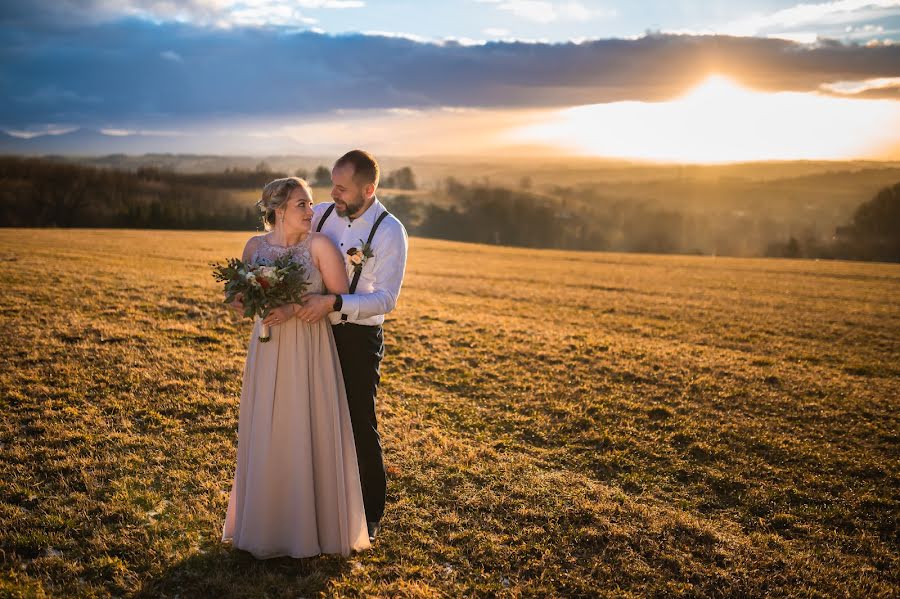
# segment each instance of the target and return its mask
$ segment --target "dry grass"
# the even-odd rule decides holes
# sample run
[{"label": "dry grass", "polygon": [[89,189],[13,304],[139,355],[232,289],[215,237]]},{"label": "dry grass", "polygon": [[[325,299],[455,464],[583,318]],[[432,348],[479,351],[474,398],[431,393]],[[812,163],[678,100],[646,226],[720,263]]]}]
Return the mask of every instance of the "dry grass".
[{"label": "dry grass", "polygon": [[373,550],[353,557],[259,562],[218,543],[235,457],[240,377],[249,329],[221,307],[207,263],[238,254],[247,235],[227,232],[0,230],[0,266],[6,286],[0,306],[0,596],[292,597],[303,596],[799,596],[895,597],[900,593],[898,543],[898,415],[900,335],[900,265],[572,253],[495,248],[414,239],[401,306],[386,325],[387,353],[379,408],[389,471],[389,497],[384,531]]}]

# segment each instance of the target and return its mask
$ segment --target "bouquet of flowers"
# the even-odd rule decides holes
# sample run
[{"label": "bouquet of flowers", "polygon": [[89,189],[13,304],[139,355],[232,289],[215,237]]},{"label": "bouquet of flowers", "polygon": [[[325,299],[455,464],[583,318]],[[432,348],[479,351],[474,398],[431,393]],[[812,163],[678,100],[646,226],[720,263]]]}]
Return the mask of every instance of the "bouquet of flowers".
[{"label": "bouquet of flowers", "polygon": [[[284,255],[273,262],[245,263],[235,258],[229,259],[227,264],[212,264],[214,277],[217,281],[224,282],[225,298],[224,303],[230,303],[241,293],[244,307],[244,316],[250,318],[257,317],[264,318],[273,308],[290,303],[300,303],[307,286],[305,267],[291,259],[290,255]],[[264,343],[270,340],[268,325],[261,325],[259,340]]]}]

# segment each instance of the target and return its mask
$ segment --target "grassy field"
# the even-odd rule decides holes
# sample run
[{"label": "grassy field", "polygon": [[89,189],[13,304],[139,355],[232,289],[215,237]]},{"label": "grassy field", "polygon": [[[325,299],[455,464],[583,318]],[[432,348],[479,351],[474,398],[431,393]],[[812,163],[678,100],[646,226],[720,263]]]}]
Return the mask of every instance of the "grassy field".
[{"label": "grassy field", "polygon": [[551,252],[487,247],[414,239],[400,307],[386,322],[387,351],[379,408],[389,473],[388,510],[375,548],[358,556],[260,562],[219,542],[235,460],[239,388],[250,325],[227,314],[207,264],[240,253],[246,233],[0,229],[0,336],[0,596],[283,597],[324,596],[895,597],[900,593],[898,540],[900,455],[900,265]]}]

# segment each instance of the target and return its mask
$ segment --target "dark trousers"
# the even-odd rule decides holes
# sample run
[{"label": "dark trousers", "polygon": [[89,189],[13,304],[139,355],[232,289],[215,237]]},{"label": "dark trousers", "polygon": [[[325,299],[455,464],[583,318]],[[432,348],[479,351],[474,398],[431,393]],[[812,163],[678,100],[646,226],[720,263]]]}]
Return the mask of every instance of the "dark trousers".
[{"label": "dark trousers", "polygon": [[384,354],[383,333],[381,326],[367,326],[351,324],[340,324],[332,327],[342,369],[347,395],[358,460],[363,497],[367,521],[380,522],[384,511],[386,492],[386,475],[383,460],[381,441],[377,426],[375,407],[377,389],[380,379],[380,363]]}]

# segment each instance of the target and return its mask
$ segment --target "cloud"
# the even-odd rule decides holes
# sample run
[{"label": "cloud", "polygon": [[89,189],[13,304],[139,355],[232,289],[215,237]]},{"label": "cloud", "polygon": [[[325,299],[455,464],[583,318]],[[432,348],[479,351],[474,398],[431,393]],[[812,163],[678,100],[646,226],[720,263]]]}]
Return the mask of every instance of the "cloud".
[{"label": "cloud", "polygon": [[128,129],[106,128],[101,128],[99,132],[103,135],[115,137],[122,137],[139,135],[140,136],[163,137],[179,137],[184,135],[184,132],[171,130],[142,130]]},{"label": "cloud", "polygon": [[571,0],[564,2],[552,2],[544,0],[477,0],[479,3],[494,4],[498,10],[509,12],[520,18],[538,23],[548,23],[560,20],[579,21],[587,21],[595,18],[615,16],[616,10],[590,9],[580,2]]},{"label": "cloud", "polygon": [[70,127],[51,125],[47,125],[39,129],[18,130],[14,129],[5,130],[5,133],[20,139],[31,139],[44,136],[59,136],[78,131],[79,127]]},{"label": "cloud", "polygon": [[184,59],[179,54],[171,50],[167,50],[160,53],[160,56],[164,59],[174,62],[179,63],[183,63]]},{"label": "cloud", "polygon": [[795,42],[799,44],[815,44],[819,39],[818,33],[809,31],[796,31],[794,32],[783,32],[768,34],[766,36],[767,38],[787,40]]},{"label": "cloud", "polygon": [[524,19],[540,23],[547,23],[556,20],[558,17],[556,12],[552,3],[543,1],[533,0],[512,0],[498,4],[498,9],[510,12],[516,16]]},{"label": "cloud", "polygon": [[803,3],[768,14],[756,15],[731,22],[717,29],[717,32],[734,35],[757,35],[783,31],[788,32],[800,28],[809,30],[811,26],[846,25],[846,24],[900,15],[900,0],[836,0],[836,1],[813,4]]},{"label": "cloud", "polygon": [[282,2],[261,2],[255,6],[233,6],[218,17],[215,24],[221,27],[260,27],[272,24],[284,26],[291,25],[313,25],[318,23],[318,19],[306,16],[296,7]]},{"label": "cloud", "polygon": [[83,95],[69,89],[60,88],[52,82],[36,88],[32,92],[25,95],[19,95],[13,96],[15,101],[23,103],[32,103],[40,105],[52,106],[60,104],[81,105],[102,104],[102,98],[89,94]]},{"label": "cloud", "polygon": [[900,77],[887,77],[857,81],[839,81],[823,84],[820,89],[827,93],[846,97],[865,98],[883,98],[900,100]]},{"label": "cloud", "polygon": [[430,39],[416,34],[403,32],[394,32],[379,30],[370,30],[362,32],[363,35],[371,37],[380,37],[401,39],[424,44],[430,43]]},{"label": "cloud", "polygon": [[169,0],[117,0],[113,2],[106,0],[33,0],[26,2],[12,0],[0,6],[0,22],[19,23],[57,23],[61,24],[82,23],[97,24],[116,21],[126,18],[138,18],[159,24],[172,22],[224,28],[267,25],[282,26],[313,25],[319,20],[306,14],[305,10],[336,10],[364,8],[366,3],[360,0],[180,0],[176,2]]},{"label": "cloud", "polygon": [[761,37],[788,40],[803,44],[813,44],[822,39],[861,43],[875,42],[880,43],[891,43],[900,33],[900,0],[839,0],[815,4],[803,3],[770,13],[759,13],[722,23],[709,23],[705,27],[693,29],[683,28],[663,28],[663,33],[686,35],[725,35],[741,37]]},{"label": "cloud", "polygon": [[567,20],[586,21],[598,18],[609,18],[617,16],[618,12],[614,9],[589,9],[579,2],[570,1],[562,3],[558,5],[557,9],[561,19]]},{"label": "cloud", "polygon": [[324,114],[338,110],[474,108],[546,108],[631,100],[660,101],[675,97],[713,72],[728,73],[745,85],[764,90],[816,91],[833,82],[900,77],[900,46],[862,46],[823,41],[808,46],[777,39],[694,36],[652,35],[630,40],[612,39],[560,44],[509,42],[491,42],[474,45],[459,40],[431,44],[418,39],[357,34],[337,36],[272,28],[213,29],[173,23],[155,25],[141,20],[70,28],[24,28],[0,24],[3,56],[0,66],[0,81],[10,92],[0,98],[1,126],[19,131],[41,123],[70,123],[88,127],[136,130],[169,130],[187,122]]},{"label": "cloud", "polygon": [[293,3],[308,8],[346,9],[349,8],[362,8],[367,4],[363,1],[351,0],[293,0]]}]

